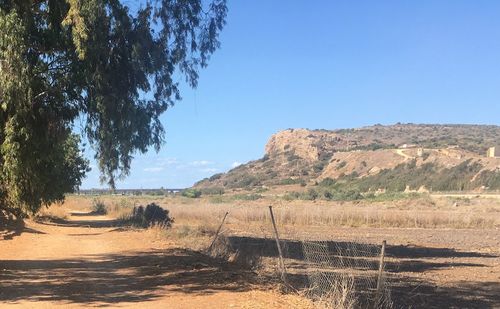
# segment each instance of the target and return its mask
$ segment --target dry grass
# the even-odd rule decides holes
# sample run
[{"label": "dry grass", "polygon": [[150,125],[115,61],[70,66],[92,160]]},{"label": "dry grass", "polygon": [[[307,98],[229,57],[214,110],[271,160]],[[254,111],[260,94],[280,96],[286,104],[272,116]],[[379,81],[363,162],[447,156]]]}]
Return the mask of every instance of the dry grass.
[{"label": "dry grass", "polygon": [[[68,211],[85,211],[89,212],[94,211],[94,205],[96,201],[104,204],[106,209],[106,215],[112,218],[116,218],[118,219],[123,218],[130,214],[134,206],[139,205],[138,199],[110,196],[104,196],[99,198],[88,196],[70,196],[66,198],[64,204],[64,208]],[[50,207],[50,209],[55,206],[54,205]]]},{"label": "dry grass", "polygon": [[[306,206],[283,206],[274,208],[276,220],[283,226],[340,226],[344,227],[409,228],[494,228],[499,226],[498,218],[487,213],[479,213],[467,211],[423,210],[412,210],[384,209],[365,207],[335,207],[320,205],[310,205]],[[234,207],[230,205],[168,205],[169,209],[178,222],[200,222],[204,221],[219,222],[226,211],[230,212],[232,221],[248,224],[270,222],[268,207],[262,206]]]},{"label": "dry grass", "polygon": [[163,232],[162,236],[167,239],[173,241],[181,246],[190,248],[196,250],[204,250],[208,247],[215,235],[217,228],[215,224],[200,223],[195,225],[191,224],[175,224],[169,229]]},{"label": "dry grass", "polygon": [[36,219],[41,220],[65,220],[69,217],[68,209],[65,205],[65,204],[60,203],[56,203],[47,208],[42,208],[40,212],[36,215]]},{"label": "dry grass", "polygon": [[[155,202],[169,210],[176,221],[174,226],[216,226],[220,222],[226,211],[230,212],[231,222],[241,224],[259,224],[263,222],[269,222],[269,211],[267,205],[274,204],[275,215],[277,220],[282,227],[319,227],[323,226],[393,228],[461,228],[488,229],[500,227],[500,201],[486,198],[459,199],[445,197],[375,203],[349,203],[294,201],[289,203],[277,202],[272,199],[263,199],[256,201],[236,201],[232,203],[211,203],[210,198],[204,199],[191,199],[180,197],[137,197],[105,196],[100,198],[106,205],[109,217],[120,218],[130,213],[134,206]],[[64,209],[79,210],[91,210],[93,197],[71,196],[66,201],[63,207],[50,207],[50,212],[59,215],[64,215]]]},{"label": "dry grass", "polygon": [[354,288],[353,281],[349,279],[343,278],[345,279],[334,282],[330,288],[330,291],[324,294],[318,299],[316,300],[316,304],[326,309],[352,309],[356,308],[356,299],[354,295]]}]

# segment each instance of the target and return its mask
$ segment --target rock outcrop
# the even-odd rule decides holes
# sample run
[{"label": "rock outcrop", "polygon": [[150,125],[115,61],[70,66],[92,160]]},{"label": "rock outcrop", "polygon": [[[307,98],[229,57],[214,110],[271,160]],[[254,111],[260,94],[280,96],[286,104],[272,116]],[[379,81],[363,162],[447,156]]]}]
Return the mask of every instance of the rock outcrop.
[{"label": "rock outcrop", "polygon": [[199,187],[209,187],[242,188],[265,185],[312,184],[327,178],[338,179],[350,175],[350,179],[372,176],[411,162],[415,163],[415,168],[432,165],[434,169],[449,169],[461,164],[472,165],[478,170],[476,177],[484,170],[493,171],[500,171],[500,158],[487,158],[485,154],[490,145],[500,144],[500,126],[466,125],[433,125],[397,124],[389,126],[378,125],[354,129],[328,130],[289,129],[273,134],[265,147],[265,154],[263,158],[240,166],[226,173],[215,175],[196,184]]}]

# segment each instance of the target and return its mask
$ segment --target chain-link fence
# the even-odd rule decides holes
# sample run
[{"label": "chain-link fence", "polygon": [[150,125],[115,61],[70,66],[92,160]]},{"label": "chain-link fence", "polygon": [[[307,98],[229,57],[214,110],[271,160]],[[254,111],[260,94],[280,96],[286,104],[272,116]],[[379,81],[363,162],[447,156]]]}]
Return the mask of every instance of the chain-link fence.
[{"label": "chain-link fence", "polygon": [[316,239],[308,237],[306,233],[299,233],[281,228],[275,224],[271,206],[269,216],[258,225],[245,226],[245,230],[239,229],[237,224],[231,223],[231,213],[226,213],[208,250],[211,255],[244,265],[248,267],[257,268],[266,273],[270,273],[283,281],[285,287],[301,292],[318,302],[333,308],[391,308],[391,301],[389,287],[387,283],[384,267],[385,242],[378,244],[371,244],[360,242],[337,241],[333,239]]}]

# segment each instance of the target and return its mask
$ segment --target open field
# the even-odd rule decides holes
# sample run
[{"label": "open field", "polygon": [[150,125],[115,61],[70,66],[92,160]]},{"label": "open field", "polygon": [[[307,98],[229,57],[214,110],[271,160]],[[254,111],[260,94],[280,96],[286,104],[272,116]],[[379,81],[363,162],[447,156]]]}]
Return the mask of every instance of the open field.
[{"label": "open field", "polygon": [[227,211],[231,211],[231,217],[245,224],[262,222],[269,219],[267,206],[272,205],[276,210],[278,225],[303,227],[320,226],[392,228],[442,228],[465,229],[495,229],[500,228],[500,200],[495,197],[472,195],[463,196],[419,195],[413,198],[374,201],[366,200],[349,202],[311,201],[296,200],[292,201],[285,201],[276,197],[271,191],[254,200],[246,200],[254,194],[218,195],[194,199],[177,196],[160,197],[156,196],[107,196],[101,197],[79,196],[73,196],[65,202],[65,207],[75,209],[90,208],[94,198],[105,202],[113,216],[118,217],[124,212],[136,205],[154,202],[171,211],[174,218],[183,223],[192,221],[215,222]]},{"label": "open field", "polygon": [[[259,270],[255,272],[232,262],[222,263],[202,253],[208,246],[224,214],[230,212],[221,233],[231,239],[249,239],[264,246],[273,245],[268,205],[273,204],[279,231],[288,251],[292,252],[299,241],[305,239],[326,241],[332,244],[346,243],[379,245],[383,239],[387,241],[386,268],[395,308],[496,308],[500,303],[500,200],[488,197],[474,197],[426,196],[410,199],[375,202],[284,201],[270,197],[248,200],[235,199],[224,195],[222,199],[211,197],[198,198],[143,196],[138,197],[112,196],[98,197],[107,206],[108,216],[79,216],[91,210],[94,197],[72,196],[62,205],[54,205],[42,214],[45,221],[30,222],[24,232],[8,241],[1,241],[0,259],[3,287],[0,297],[11,305],[31,306],[36,301],[64,306],[109,305],[117,303],[124,306],[140,305],[153,307],[165,303],[194,308],[208,303],[217,308],[251,308],[280,307],[307,308],[313,305],[295,293],[282,295],[278,292],[276,257],[269,253],[261,259]],[[130,212],[133,206],[154,202],[171,211],[175,221],[171,230],[150,229],[145,231],[118,228],[112,218],[119,218]],[[290,272],[303,268],[302,260],[291,255],[285,259]],[[80,281],[82,276],[97,284],[92,287]],[[195,293],[196,297],[187,298],[185,293]],[[82,285],[90,289],[81,294]],[[103,273],[112,273],[109,280]]]}]

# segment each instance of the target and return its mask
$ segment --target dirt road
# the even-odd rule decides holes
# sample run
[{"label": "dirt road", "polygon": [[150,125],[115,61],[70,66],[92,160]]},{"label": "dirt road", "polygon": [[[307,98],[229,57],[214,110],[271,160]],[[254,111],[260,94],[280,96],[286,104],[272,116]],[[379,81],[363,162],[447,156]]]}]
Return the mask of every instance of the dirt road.
[{"label": "dirt road", "polygon": [[406,161],[414,159],[414,157],[410,156],[405,153],[403,149],[395,149],[395,153],[403,157],[404,157],[405,161]]},{"label": "dirt road", "polygon": [[305,308],[310,305],[299,297],[282,295],[272,289],[270,285],[262,284],[254,273],[242,271],[228,264],[223,264],[198,252],[182,249],[164,240],[155,239],[143,231],[124,230],[114,227],[114,221],[102,216],[93,216],[74,212],[68,220],[59,224],[30,222],[21,234],[9,240],[0,240],[0,307],[46,308],[98,306],[148,308]]}]

